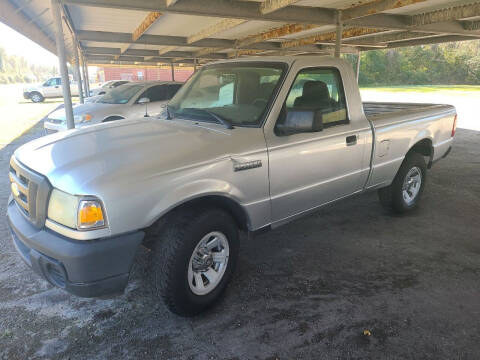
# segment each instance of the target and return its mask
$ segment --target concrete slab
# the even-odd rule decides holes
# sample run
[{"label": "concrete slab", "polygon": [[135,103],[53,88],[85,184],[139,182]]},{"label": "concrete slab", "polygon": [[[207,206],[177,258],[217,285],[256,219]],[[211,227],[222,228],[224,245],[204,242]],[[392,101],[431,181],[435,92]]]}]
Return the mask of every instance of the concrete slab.
[{"label": "concrete slab", "polygon": [[[124,295],[106,300],[77,298],[49,286],[23,264],[11,244],[4,216],[9,189],[7,174],[9,156],[17,146],[41,134],[41,124],[0,151],[0,342],[0,359],[48,358],[53,359],[312,359],[348,358],[367,359],[453,359],[477,359],[480,353],[480,227],[480,132],[460,129],[451,155],[430,170],[421,208],[406,216],[395,216],[381,209],[375,193],[361,195],[324,208],[312,215],[250,240],[243,238],[239,262],[233,282],[218,305],[206,313],[192,319],[183,319],[171,314],[158,302],[150,298],[138,275],[134,276]],[[144,269],[140,260],[134,274],[140,274]],[[366,329],[371,335],[363,335]]]}]

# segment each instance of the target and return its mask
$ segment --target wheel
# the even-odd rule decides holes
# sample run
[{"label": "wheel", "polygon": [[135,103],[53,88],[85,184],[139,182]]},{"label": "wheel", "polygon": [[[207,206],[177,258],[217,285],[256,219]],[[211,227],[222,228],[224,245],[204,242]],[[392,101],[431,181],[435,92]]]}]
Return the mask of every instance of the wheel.
[{"label": "wheel", "polygon": [[35,103],[43,102],[44,100],[44,99],[43,95],[37,92],[34,92],[30,94],[30,99]]},{"label": "wheel", "polygon": [[392,209],[398,213],[404,213],[413,209],[417,206],[421,198],[425,186],[426,174],[426,166],[424,157],[418,153],[412,152],[405,158],[392,183],[390,186],[378,190],[380,202],[384,207]]},{"label": "wheel", "polygon": [[182,210],[170,216],[154,241],[152,249],[152,265],[151,274],[152,288],[156,296],[160,297],[171,311],[182,316],[191,316],[196,315],[210,306],[220,297],[232,276],[238,255],[239,245],[238,229],[232,217],[224,211],[219,209],[198,209]]}]

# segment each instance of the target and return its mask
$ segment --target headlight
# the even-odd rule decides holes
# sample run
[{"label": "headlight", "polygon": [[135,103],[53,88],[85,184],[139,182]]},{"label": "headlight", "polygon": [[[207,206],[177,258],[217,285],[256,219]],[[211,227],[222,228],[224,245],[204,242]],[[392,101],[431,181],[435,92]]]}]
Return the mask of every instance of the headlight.
[{"label": "headlight", "polygon": [[72,228],[76,228],[77,222],[77,212],[79,200],[77,197],[58,190],[54,189],[51,194],[48,206],[48,218],[58,223],[66,226]]},{"label": "headlight", "polygon": [[104,227],[106,223],[103,208],[100,200],[94,198],[88,197],[88,199],[76,196],[54,189],[51,194],[48,206],[48,218],[60,224],[74,229],[85,230],[89,230]]},{"label": "headlight", "polygon": [[83,123],[88,122],[92,120],[92,115],[88,114],[85,114],[81,115],[75,115],[74,118],[74,122],[79,123]]}]

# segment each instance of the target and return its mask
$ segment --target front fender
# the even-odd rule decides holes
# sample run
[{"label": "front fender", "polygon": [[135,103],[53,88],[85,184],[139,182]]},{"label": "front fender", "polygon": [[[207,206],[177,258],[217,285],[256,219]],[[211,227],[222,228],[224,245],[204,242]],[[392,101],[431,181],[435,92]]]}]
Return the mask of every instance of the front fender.
[{"label": "front fender", "polygon": [[244,194],[234,185],[224,180],[216,179],[201,179],[179,186],[161,198],[159,202],[154,206],[148,214],[148,227],[164,215],[173,209],[189,201],[203,197],[215,195],[225,197],[235,202],[239,205],[242,206],[240,199],[244,198]]}]

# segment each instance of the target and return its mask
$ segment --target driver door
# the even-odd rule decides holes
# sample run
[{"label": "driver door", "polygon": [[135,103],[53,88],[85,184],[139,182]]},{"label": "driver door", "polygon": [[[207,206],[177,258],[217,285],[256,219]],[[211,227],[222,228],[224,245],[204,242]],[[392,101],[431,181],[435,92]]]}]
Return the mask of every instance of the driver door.
[{"label": "driver door", "polygon": [[266,133],[269,156],[270,188],[272,215],[272,222],[280,221],[361,190],[368,174],[368,165],[365,169],[364,156],[367,147],[364,132],[371,129],[359,129],[356,122],[350,120],[340,71],[333,67],[322,68],[312,67],[299,70],[284,102],[282,113],[277,124],[290,113],[290,118],[305,111],[320,112],[323,125],[320,130],[307,132],[305,130],[291,133],[285,135],[278,131],[279,126],[272,132]]},{"label": "driver door", "polygon": [[44,96],[47,97],[58,97],[62,96],[62,91],[61,87],[60,78],[52,78],[43,84],[43,88]]}]

